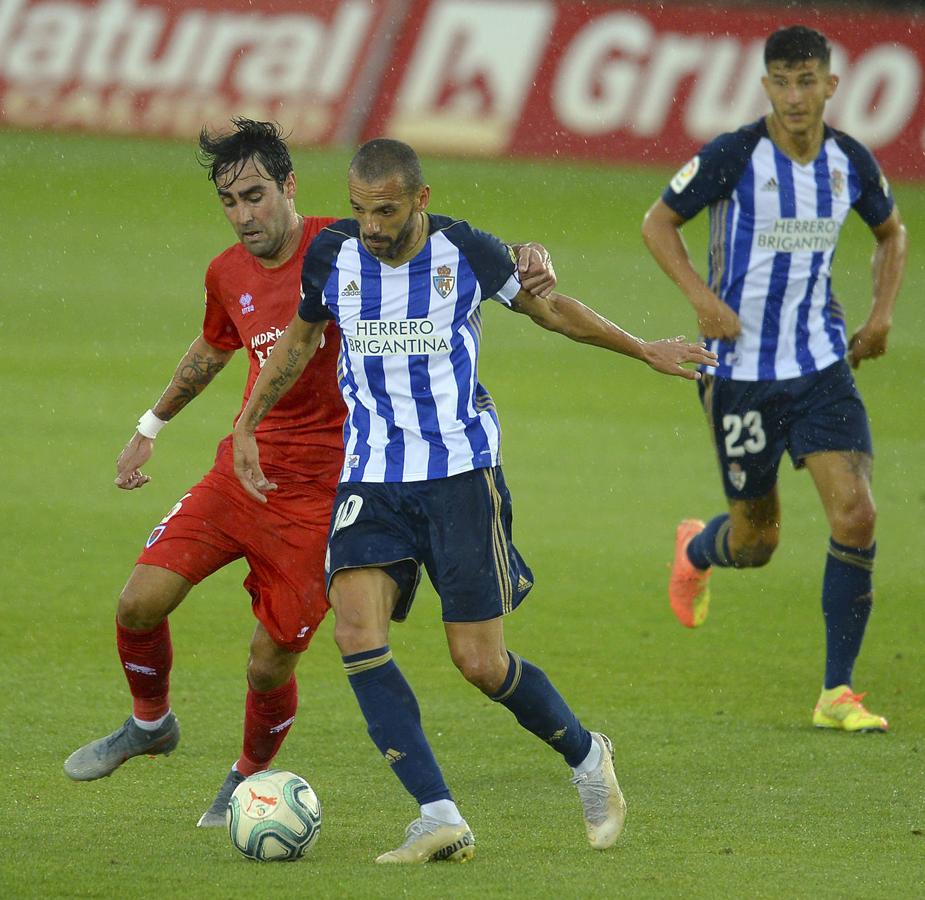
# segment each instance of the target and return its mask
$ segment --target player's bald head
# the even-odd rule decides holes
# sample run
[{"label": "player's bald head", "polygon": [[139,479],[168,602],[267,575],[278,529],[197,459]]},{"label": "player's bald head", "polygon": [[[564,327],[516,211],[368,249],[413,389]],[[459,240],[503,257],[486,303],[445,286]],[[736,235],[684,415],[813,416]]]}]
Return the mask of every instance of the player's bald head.
[{"label": "player's bald head", "polygon": [[424,185],[424,181],[420,161],[412,147],[400,141],[386,138],[376,138],[365,143],[358,149],[351,162],[348,171],[348,176],[370,184],[382,182],[395,177],[399,178],[406,191],[410,194],[419,191]]}]

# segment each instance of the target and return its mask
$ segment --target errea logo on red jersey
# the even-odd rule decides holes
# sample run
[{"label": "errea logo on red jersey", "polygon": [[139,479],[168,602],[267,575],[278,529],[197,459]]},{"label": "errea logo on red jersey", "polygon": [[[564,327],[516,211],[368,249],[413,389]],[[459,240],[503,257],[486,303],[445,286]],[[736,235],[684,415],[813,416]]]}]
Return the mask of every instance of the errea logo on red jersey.
[{"label": "errea logo on red jersey", "polygon": [[239,299],[239,303],[241,307],[241,312],[243,316],[254,311],[253,298],[249,293],[243,293]]}]

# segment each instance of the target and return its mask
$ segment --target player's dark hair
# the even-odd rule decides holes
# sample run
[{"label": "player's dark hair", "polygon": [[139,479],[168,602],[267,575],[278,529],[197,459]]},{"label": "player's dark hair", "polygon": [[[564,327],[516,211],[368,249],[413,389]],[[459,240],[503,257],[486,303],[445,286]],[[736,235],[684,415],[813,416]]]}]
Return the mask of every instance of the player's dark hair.
[{"label": "player's dark hair", "polygon": [[800,25],[796,25],[779,29],[768,37],[764,50],[764,60],[766,68],[771,62],[782,62],[789,66],[817,58],[823,66],[828,67],[831,55],[831,46],[825,36],[816,30]]},{"label": "player's dark hair", "polygon": [[400,176],[404,186],[409,193],[413,193],[425,186],[420,161],[412,147],[398,140],[383,138],[376,138],[365,143],[359,148],[351,161],[348,172],[366,183],[378,182],[396,175]]},{"label": "player's dark hair", "polygon": [[281,126],[277,123],[260,122],[241,117],[234,117],[231,122],[235,129],[229,133],[213,134],[204,126],[199,135],[199,161],[208,171],[208,177],[213,182],[231,170],[233,182],[238,176],[251,157],[277,185],[280,189],[293,168],[289,151],[282,134]]}]

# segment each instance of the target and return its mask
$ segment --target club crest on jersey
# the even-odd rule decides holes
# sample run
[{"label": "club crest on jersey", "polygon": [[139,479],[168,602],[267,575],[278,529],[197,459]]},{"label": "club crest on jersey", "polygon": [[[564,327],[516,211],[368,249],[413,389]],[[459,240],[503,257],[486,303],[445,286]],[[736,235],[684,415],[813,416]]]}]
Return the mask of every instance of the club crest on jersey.
[{"label": "club crest on jersey", "polygon": [[833,196],[840,197],[843,192],[845,184],[844,174],[839,170],[837,169],[832,172],[830,180],[831,184],[831,189]]},{"label": "club crest on jersey", "polygon": [[255,309],[252,295],[248,293],[245,293],[240,296],[239,301],[242,316],[253,312]]},{"label": "club crest on jersey", "polygon": [[437,274],[433,276],[433,281],[435,289],[442,298],[447,298],[454,288],[456,279],[451,273],[452,271],[450,267],[445,265],[441,265],[436,270]]},{"label": "club crest on jersey", "polygon": [[747,474],[742,468],[739,463],[734,462],[729,465],[727,474],[730,482],[736,490],[741,491],[744,487],[746,482]]}]

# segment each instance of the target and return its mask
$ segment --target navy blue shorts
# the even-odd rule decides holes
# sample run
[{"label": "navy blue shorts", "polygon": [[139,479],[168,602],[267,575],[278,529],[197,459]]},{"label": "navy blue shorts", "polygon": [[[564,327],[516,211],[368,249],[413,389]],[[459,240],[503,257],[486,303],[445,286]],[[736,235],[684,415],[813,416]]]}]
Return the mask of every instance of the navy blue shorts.
[{"label": "navy blue shorts", "polygon": [[821,371],[796,378],[777,381],[736,381],[705,375],[697,385],[715,444],[726,496],[730,499],[753,499],[767,494],[776,485],[779,462],[786,449],[796,468],[802,467],[806,456],[819,452],[840,451],[873,454],[868,416],[848,365],[843,359]]},{"label": "navy blue shorts", "polygon": [[342,569],[369,567],[383,568],[399,585],[400,596],[392,618],[401,622],[408,616],[424,566],[441,600],[443,622],[473,622],[494,619],[515,609],[532,588],[534,576],[512,543],[512,503],[500,467],[479,469],[442,479],[403,483],[341,483],[337,489],[331,523],[326,567],[328,588],[334,575]]}]

